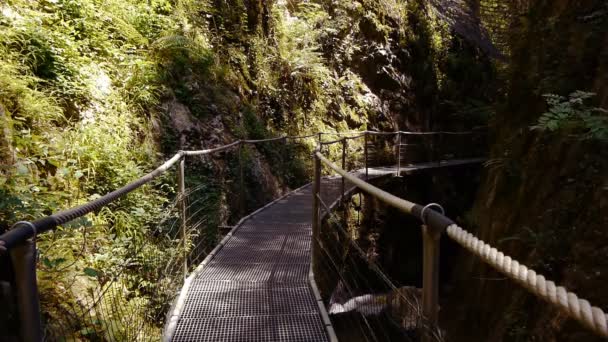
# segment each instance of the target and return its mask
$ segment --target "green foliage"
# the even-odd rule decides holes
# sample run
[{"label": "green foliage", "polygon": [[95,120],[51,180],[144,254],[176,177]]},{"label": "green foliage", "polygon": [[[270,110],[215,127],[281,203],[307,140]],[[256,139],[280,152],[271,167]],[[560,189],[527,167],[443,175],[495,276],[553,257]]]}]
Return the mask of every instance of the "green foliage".
[{"label": "green foliage", "polygon": [[[313,2],[275,3],[269,16],[261,15],[270,30],[250,26],[247,10],[257,2],[190,0],[177,1],[165,0],[12,0],[0,6],[0,130],[9,133],[0,139],[0,220],[2,227],[21,219],[31,220],[94,199],[144,175],[159,163],[162,153],[174,153],[182,132],[164,128],[172,124],[168,113],[160,113],[159,104],[166,98],[183,103],[198,120],[221,115],[221,122],[232,129],[225,135],[259,140],[283,132],[293,134],[366,128],[378,110],[378,99],[349,64],[363,48],[357,34],[367,35],[351,19],[367,23],[377,41],[390,45],[396,25],[404,46],[423,57],[411,69],[427,77],[420,88],[431,95],[442,82],[437,63],[427,63],[446,49],[445,30],[436,20],[415,22],[422,30],[406,31],[407,22],[427,15],[415,4],[393,0],[340,2],[332,16],[326,7]],[[151,328],[150,340],[158,336],[159,311],[164,313],[176,286],[169,261],[179,264],[183,251],[176,243],[176,212],[170,201],[175,192],[173,175],[166,175],[83,219],[63,226],[53,233],[39,236],[42,302],[52,329],[61,330],[70,318],[66,313],[94,307],[92,320],[67,327],[83,340],[133,339],[128,328],[109,307],[124,307],[142,327]],[[194,186],[188,200],[198,207],[189,210],[191,223],[186,243],[189,252],[195,249],[192,263],[198,262],[218,240],[218,225],[236,219],[225,213],[238,206],[237,156],[226,152],[224,170],[214,161],[192,161],[187,183]],[[313,139],[296,143],[274,142],[243,149],[245,188],[252,210],[261,185],[257,171],[269,166],[278,183],[273,187],[297,187],[308,178]],[[327,149],[335,161],[341,152],[337,145]],[[360,142],[354,141],[347,146],[352,154],[361,149]],[[115,327],[117,335],[109,337],[107,326]],[[266,163],[256,163],[260,155]],[[335,51],[325,50],[331,44]]]},{"label": "green foliage", "polygon": [[245,138],[250,139],[265,139],[271,137],[270,133],[261,121],[256,115],[252,107],[246,107],[243,111],[243,124],[246,134]]},{"label": "green foliage", "polygon": [[538,124],[532,127],[532,129],[553,131],[558,131],[564,129],[570,129],[576,132],[582,132],[577,134],[584,138],[591,139],[608,140],[608,111],[602,108],[588,106],[588,101],[596,94],[582,91],[575,91],[567,97],[554,94],[548,94],[544,95],[549,107],[547,112],[543,113],[539,119]]},{"label": "green foliage", "polygon": [[[292,141],[282,140],[278,140],[255,145],[256,149],[261,152],[268,164],[273,166],[273,174],[282,179],[285,184],[292,188],[300,187],[308,178],[307,173],[309,161],[310,150],[304,145],[297,144]],[[264,139],[277,136],[269,131],[255,113],[252,108],[245,108],[243,115],[243,125],[246,133],[245,138],[250,139]],[[246,163],[251,163],[252,156],[245,150]],[[255,179],[256,177],[252,175],[247,179]],[[254,189],[251,193],[257,193]],[[254,187],[254,183],[249,186]]]},{"label": "green foliage", "polygon": [[[177,83],[173,80],[195,70],[203,72],[211,63],[204,35],[200,30],[183,30],[188,25],[180,6],[190,6],[186,0],[178,6],[166,0],[142,1],[51,0],[35,1],[15,0],[0,5],[0,126],[3,136],[0,140],[0,230],[19,220],[33,220],[63,209],[87,202],[137,179],[156,166],[160,160],[157,148],[154,125],[161,96]],[[132,327],[122,326],[118,313],[99,307],[93,311],[95,322],[71,326],[74,310],[87,310],[93,299],[100,299],[99,303],[124,308],[136,321],[157,331],[149,336],[158,336],[160,320],[150,313],[165,312],[175,286],[159,287],[160,271],[177,253],[170,232],[165,235],[150,234],[163,219],[164,211],[173,193],[174,176],[168,175],[130,194],[82,220],[73,222],[37,239],[40,248],[39,281],[45,315],[49,322],[50,335],[66,329],[86,339],[132,339]],[[109,322],[117,328],[114,336],[106,335]]]}]

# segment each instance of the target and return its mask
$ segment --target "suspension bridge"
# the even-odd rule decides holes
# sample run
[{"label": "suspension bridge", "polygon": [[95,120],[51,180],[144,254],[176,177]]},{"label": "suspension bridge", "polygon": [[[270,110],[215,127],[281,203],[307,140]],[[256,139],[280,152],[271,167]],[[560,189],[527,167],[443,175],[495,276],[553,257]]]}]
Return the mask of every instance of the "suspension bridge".
[{"label": "suspension bridge", "polygon": [[[344,277],[332,256],[332,246],[321,238],[330,220],[337,221],[335,209],[346,202],[358,190],[419,219],[422,224],[423,242],[423,282],[419,304],[416,296],[406,295],[357,244],[351,237],[346,238],[353,248],[386,285],[392,295],[375,303],[370,296],[356,296],[348,281],[342,278],[339,283],[349,291],[355,303],[364,297],[366,305],[398,308],[403,319],[397,324],[403,330],[418,330],[417,336],[426,341],[441,340],[441,330],[438,326],[439,238],[445,235],[467,250],[535,295],[556,306],[600,336],[608,337],[607,315],[599,308],[516,261],[462,229],[446,216],[439,204],[420,205],[390,194],[373,185],[373,179],[390,176],[401,176],[432,169],[457,167],[482,163],[483,132],[366,132],[320,133],[307,136],[288,136],[258,140],[242,140],[207,150],[181,151],[154,171],[126,186],[85,204],[33,221],[20,221],[0,237],[0,257],[10,256],[9,267],[1,274],[10,274],[6,292],[12,298],[19,329],[14,337],[26,341],[55,340],[142,340],[187,341],[337,341],[337,336],[327,309],[330,299],[322,295],[317,285],[323,263],[330,265],[339,277]],[[64,320],[46,313],[37,284],[36,238],[42,234],[54,234],[59,227],[100,209],[154,180],[177,164],[178,194],[175,209],[178,218],[170,226],[160,225],[153,238],[129,247],[132,251],[117,272],[98,280],[88,292],[63,309]],[[197,214],[204,205],[197,196],[198,187],[185,185],[186,159],[213,156],[228,158],[229,153],[238,156],[238,183],[241,191],[236,202],[244,203],[244,171],[243,152],[251,145],[281,151],[288,145],[307,142],[314,146],[312,179],[301,187],[275,199],[238,221],[211,252],[205,253]],[[121,277],[133,269],[144,270],[154,284],[149,297],[163,303],[150,311],[148,302],[138,303],[130,314],[120,307],[119,296],[133,296]],[[167,263],[139,260],[138,255],[151,245],[161,246],[165,253],[172,255]],[[365,340],[387,340],[375,333],[364,313],[360,322],[370,330]],[[145,313],[145,318],[134,322],[132,312]],[[84,275],[76,275],[70,286],[74,286]],[[382,309],[368,308],[360,311],[378,312]],[[350,235],[338,224],[345,236]],[[337,155],[338,161],[329,160]]]}]

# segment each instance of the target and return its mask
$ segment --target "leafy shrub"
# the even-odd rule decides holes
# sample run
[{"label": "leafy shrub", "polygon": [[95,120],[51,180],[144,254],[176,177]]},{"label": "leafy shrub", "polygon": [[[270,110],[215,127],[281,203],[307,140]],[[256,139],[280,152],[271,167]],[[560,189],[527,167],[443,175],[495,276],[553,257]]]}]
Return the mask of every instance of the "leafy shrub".
[{"label": "leafy shrub", "polygon": [[[186,36],[180,28],[185,19],[176,15],[171,1],[110,0],[106,1],[82,0],[16,0],[0,4],[0,120],[0,130],[5,134],[0,141],[2,157],[0,171],[0,230],[19,220],[32,220],[88,201],[137,179],[156,166],[160,158],[152,126],[158,113],[156,107],[169,78],[165,72],[185,60],[190,71],[205,66],[209,58],[204,52],[204,40],[198,30]],[[98,212],[59,228],[54,233],[42,235],[36,240],[40,249],[39,282],[43,310],[49,322],[57,324],[56,329],[87,339],[109,339],[105,325],[116,318],[113,313],[92,310],[95,322],[82,321],[79,325],[69,326],[70,321],[79,321],[69,313],[87,309],[86,297],[101,297],[100,304],[107,300],[117,307],[132,308],[133,319],[151,325],[158,332],[157,322],[148,311],[170,302],[169,297],[160,297],[155,284],[158,272],[176,253],[171,234],[155,229],[163,217],[173,192],[174,175],[169,175],[152,184],[147,185]],[[185,50],[175,46],[160,47],[152,42],[169,41],[165,37],[188,36],[189,48]],[[92,293],[111,286],[108,293]]]},{"label": "leafy shrub", "polygon": [[596,94],[582,91],[575,91],[567,97],[554,94],[543,94],[549,107],[549,111],[542,114],[538,121],[538,125],[532,126],[532,129],[539,130],[557,131],[563,129],[571,129],[584,138],[603,140],[608,140],[608,111],[602,108],[589,106],[586,102]]}]

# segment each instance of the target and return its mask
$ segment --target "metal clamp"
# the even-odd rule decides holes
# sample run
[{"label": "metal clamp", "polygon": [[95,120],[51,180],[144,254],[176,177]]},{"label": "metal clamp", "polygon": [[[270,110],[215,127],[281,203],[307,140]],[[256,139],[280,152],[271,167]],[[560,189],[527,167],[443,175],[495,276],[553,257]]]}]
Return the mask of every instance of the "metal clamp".
[{"label": "metal clamp", "polygon": [[11,229],[13,229],[20,225],[25,225],[31,228],[33,232],[33,238],[36,239],[37,235],[37,229],[34,224],[28,221],[19,221],[12,225]]},{"label": "metal clamp", "polygon": [[445,211],[441,205],[437,203],[430,203],[423,207],[423,208],[420,215],[424,225],[426,225],[426,219],[424,214],[426,210],[430,208],[435,207],[439,209],[442,215],[446,214],[445,213]]}]

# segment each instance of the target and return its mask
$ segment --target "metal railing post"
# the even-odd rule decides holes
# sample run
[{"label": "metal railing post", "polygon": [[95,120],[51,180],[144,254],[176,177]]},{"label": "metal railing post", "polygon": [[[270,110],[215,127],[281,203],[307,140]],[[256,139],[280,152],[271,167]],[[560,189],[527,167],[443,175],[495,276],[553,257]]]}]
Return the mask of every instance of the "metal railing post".
[{"label": "metal railing post", "polygon": [[180,220],[180,230],[182,242],[183,254],[184,259],[183,263],[184,281],[188,278],[188,262],[186,240],[186,203],[185,180],[185,156],[183,156],[179,162],[178,171],[178,201]]},{"label": "metal railing post", "polygon": [[365,178],[367,181],[369,177],[368,166],[368,135],[367,130],[364,134],[364,150],[365,168]]},{"label": "metal railing post", "polygon": [[[341,166],[343,170],[346,170],[346,153],[347,141],[345,137],[342,141],[342,162]],[[344,200],[345,190],[345,178],[341,176],[341,194],[340,201],[342,204]]]},{"label": "metal railing post", "polygon": [[313,271],[318,263],[317,257],[318,253],[318,245],[320,238],[320,203],[319,199],[321,188],[321,162],[317,156],[315,152],[313,152],[314,166],[313,194],[313,202],[312,225],[312,261],[311,259],[312,266]]},{"label": "metal railing post", "polygon": [[36,246],[35,237],[27,240],[23,243],[10,250],[10,254],[15,274],[15,283],[17,291],[17,302],[19,310],[20,330],[21,341],[34,342],[42,341],[42,330],[39,297],[37,285],[36,270]]},{"label": "metal railing post", "polygon": [[401,132],[398,132],[397,135],[397,175],[398,177],[401,176]]},{"label": "metal railing post", "polygon": [[426,225],[422,225],[423,239],[423,284],[422,307],[423,314],[427,329],[423,333],[423,342],[430,342],[434,341],[431,334],[437,325],[439,308],[438,307],[439,269],[440,246],[439,244],[441,235]]}]

